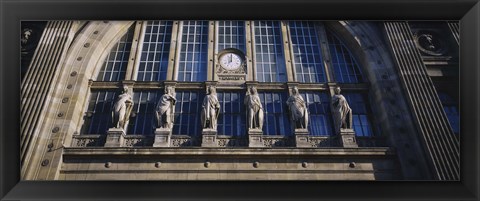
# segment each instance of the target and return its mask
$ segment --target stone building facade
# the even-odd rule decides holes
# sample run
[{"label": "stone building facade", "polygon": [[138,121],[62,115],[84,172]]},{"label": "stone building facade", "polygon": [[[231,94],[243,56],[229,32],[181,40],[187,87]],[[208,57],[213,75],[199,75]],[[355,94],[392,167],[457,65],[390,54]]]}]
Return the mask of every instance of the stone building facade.
[{"label": "stone building facade", "polygon": [[[405,21],[117,21],[49,21],[49,22],[23,22],[22,49],[21,125],[21,174],[23,180],[458,180],[460,175],[458,95],[459,79],[459,27],[458,22],[442,21],[435,22]],[[333,124],[331,102],[336,87],[340,87],[352,110],[352,129],[347,133],[336,133]],[[217,129],[202,130],[201,120],[202,102],[208,87],[215,87],[220,106]],[[298,89],[308,110],[308,128],[296,130],[290,120],[286,102],[294,87]],[[263,109],[263,128],[255,130],[248,129],[247,110],[244,101],[249,87],[256,87]],[[171,111],[173,127],[160,129],[155,122],[156,106],[167,87],[174,89],[175,105]],[[112,121],[113,105],[125,87],[130,88],[133,105],[124,127],[115,130]],[[222,65],[222,57],[226,55],[226,59],[238,58],[238,65]]]}]

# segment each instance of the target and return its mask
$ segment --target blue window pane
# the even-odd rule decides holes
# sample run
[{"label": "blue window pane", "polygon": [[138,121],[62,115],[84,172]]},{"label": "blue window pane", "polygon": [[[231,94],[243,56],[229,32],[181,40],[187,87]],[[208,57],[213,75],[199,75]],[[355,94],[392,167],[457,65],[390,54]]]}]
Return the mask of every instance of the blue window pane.
[{"label": "blue window pane", "polygon": [[113,103],[116,97],[116,92],[110,91],[97,91],[91,93],[87,113],[84,124],[82,129],[84,134],[106,134],[107,131],[111,124],[111,114]]},{"label": "blue window pane", "polygon": [[128,130],[127,134],[144,135],[152,135],[154,131],[155,127],[154,121],[155,117],[154,115],[156,105],[158,101],[162,94],[160,91],[156,92],[150,91],[138,91],[140,92],[135,92],[133,97],[134,101],[134,106],[131,113],[135,113],[135,116],[130,118]]},{"label": "blue window pane", "polygon": [[130,51],[134,33],[134,25],[132,25],[127,32],[117,43],[111,50],[104,62],[104,64],[97,77],[96,81],[118,81],[124,79],[129,56],[130,56]]},{"label": "blue window pane", "polygon": [[208,21],[184,21],[182,28],[182,45],[180,51],[179,68],[177,78],[178,76],[178,81],[205,81],[206,79],[207,62],[208,42]]},{"label": "blue window pane", "polygon": [[293,59],[294,64],[296,67],[296,77],[297,81],[302,82],[325,82],[325,75],[321,52],[320,46],[316,31],[314,22],[302,21],[289,21],[293,50],[294,54]]},{"label": "blue window pane", "polygon": [[361,73],[360,68],[358,64],[355,59],[351,56],[351,52],[341,40],[334,34],[331,31],[327,30],[327,36],[334,72],[335,78],[337,82],[342,83],[356,83],[363,82],[363,77]]},{"label": "blue window pane", "polygon": [[220,104],[220,116],[217,129],[219,135],[242,136],[246,134],[246,117],[245,108],[243,103],[244,95],[240,93],[230,92],[220,92],[217,94]]},{"label": "blue window pane", "polygon": [[370,137],[375,135],[374,134],[372,130],[370,119],[367,112],[366,107],[367,107],[365,99],[366,98],[361,95],[363,94],[355,93],[343,93],[352,110],[353,128],[357,136],[366,136]]},{"label": "blue window pane", "polygon": [[263,131],[265,135],[291,135],[292,133],[290,127],[290,125],[286,111],[284,111],[283,103],[285,103],[287,99],[286,93],[262,92],[258,94],[263,105],[265,115],[264,116],[264,122]]},{"label": "blue window pane", "polygon": [[147,28],[144,34],[144,42],[141,54],[139,68],[137,76],[137,80],[142,81],[160,81],[166,79],[166,72],[168,65],[168,58],[170,50],[172,26],[173,22],[171,21],[147,21]]},{"label": "blue window pane", "polygon": [[330,96],[323,92],[300,92],[307,106],[309,114],[309,123],[308,128],[310,135],[317,136],[328,136],[333,134],[332,131],[333,124],[332,123],[330,109]]},{"label": "blue window pane", "polygon": [[452,129],[455,134],[459,134],[460,129],[459,126],[459,115],[457,107],[457,101],[454,100],[451,96],[446,93],[442,92],[438,92],[438,95],[443,106],[446,115]]},{"label": "blue window pane", "polygon": [[[254,24],[255,27],[254,32],[256,55],[255,65],[257,66],[256,75],[256,79],[261,82],[286,82],[286,69],[283,49],[282,42],[283,41],[281,32],[280,21],[255,21]],[[262,69],[258,67],[262,65]]]},{"label": "blue window pane", "polygon": [[217,45],[218,51],[220,51],[227,48],[235,48],[241,50],[245,52],[246,48],[245,47],[245,22],[243,21],[219,21],[218,24],[218,40]]},{"label": "blue window pane", "polygon": [[200,116],[201,106],[203,99],[204,94],[200,94],[200,92],[194,91],[176,91],[176,97],[177,101],[175,111],[175,120],[173,130],[173,134],[178,135],[183,135],[196,136],[200,135],[201,131]]}]

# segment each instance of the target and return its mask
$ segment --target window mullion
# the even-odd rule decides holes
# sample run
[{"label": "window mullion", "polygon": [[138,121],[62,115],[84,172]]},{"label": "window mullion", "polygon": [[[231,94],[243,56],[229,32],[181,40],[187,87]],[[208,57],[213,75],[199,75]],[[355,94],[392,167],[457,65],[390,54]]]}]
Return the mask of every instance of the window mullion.
[{"label": "window mullion", "polygon": [[132,42],[131,50],[130,54],[130,58],[127,66],[125,80],[137,80],[137,74],[141,57],[141,56],[145,34],[147,24],[147,20],[142,22],[138,21],[135,26],[134,36]]},{"label": "window mullion", "polygon": [[293,46],[292,39],[291,30],[287,21],[285,21],[284,23],[283,21],[282,32],[283,32],[282,36],[285,43],[283,43],[285,59],[286,70],[287,76],[287,81],[291,82],[295,82],[299,80],[296,76],[296,71],[294,63]]},{"label": "window mullion", "polygon": [[207,58],[207,79],[205,80],[214,80],[215,78],[213,77],[214,73],[214,66],[215,64],[214,59],[215,51],[214,44],[216,36],[217,35],[215,29],[216,31],[215,21],[208,21],[208,47]]},{"label": "window mullion", "polygon": [[319,22],[314,24],[318,35],[319,43],[321,47],[321,53],[323,58],[322,59],[324,63],[326,82],[328,83],[335,82],[334,78],[332,61],[327,38],[325,27],[323,23]]}]

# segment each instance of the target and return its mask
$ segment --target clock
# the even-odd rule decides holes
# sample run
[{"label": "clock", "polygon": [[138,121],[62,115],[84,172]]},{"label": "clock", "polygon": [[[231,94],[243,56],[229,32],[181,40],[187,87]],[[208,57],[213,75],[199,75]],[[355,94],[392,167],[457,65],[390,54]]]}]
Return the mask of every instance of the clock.
[{"label": "clock", "polygon": [[227,52],[219,56],[219,60],[220,66],[226,70],[233,71],[239,69],[242,65],[243,61],[242,57],[238,54],[234,52]]},{"label": "clock", "polygon": [[219,81],[232,82],[244,82],[246,78],[246,72],[247,66],[246,57],[244,53],[240,50],[235,48],[227,48],[218,52],[218,57],[217,55],[215,64],[216,68],[216,73]]}]

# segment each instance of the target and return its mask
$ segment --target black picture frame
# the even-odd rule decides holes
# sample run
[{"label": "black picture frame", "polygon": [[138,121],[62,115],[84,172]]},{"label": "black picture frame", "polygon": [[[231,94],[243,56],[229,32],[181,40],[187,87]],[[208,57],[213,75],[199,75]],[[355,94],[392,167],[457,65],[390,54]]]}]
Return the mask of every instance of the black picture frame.
[{"label": "black picture frame", "polygon": [[[478,101],[479,92],[480,42],[480,4],[478,0],[392,0],[388,1],[376,0],[329,0],[325,1],[305,0],[247,0],[243,1],[233,0],[157,0],[114,0],[85,1],[75,0],[20,0],[14,1],[0,0],[0,54],[0,102],[0,199],[5,200],[168,200],[174,199],[191,200],[215,200],[333,200],[374,200],[479,200],[479,194],[479,114]],[[146,20],[148,19],[246,19],[346,20],[461,20],[460,104],[461,124],[461,181],[454,182],[412,181],[354,181],[277,182],[255,181],[218,182],[140,181],[20,181],[19,144],[20,106],[20,21],[25,20]]]}]

